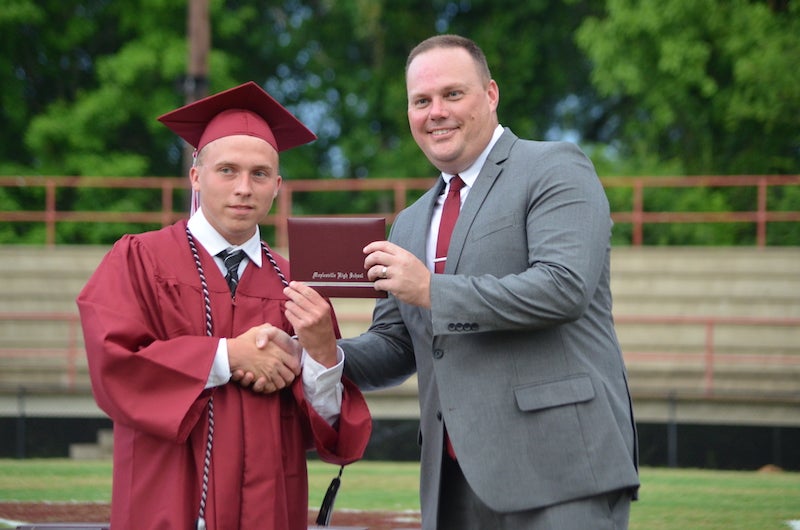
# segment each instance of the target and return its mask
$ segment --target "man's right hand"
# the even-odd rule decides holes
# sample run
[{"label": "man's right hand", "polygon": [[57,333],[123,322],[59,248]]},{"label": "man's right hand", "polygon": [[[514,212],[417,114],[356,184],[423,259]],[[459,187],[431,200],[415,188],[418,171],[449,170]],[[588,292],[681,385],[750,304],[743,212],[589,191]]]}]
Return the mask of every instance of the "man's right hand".
[{"label": "man's right hand", "polygon": [[227,339],[229,361],[232,374],[232,380],[244,387],[252,387],[253,392],[270,393],[286,387],[301,373],[300,360],[302,349],[299,344],[283,331],[269,324],[254,327],[237,337]]}]

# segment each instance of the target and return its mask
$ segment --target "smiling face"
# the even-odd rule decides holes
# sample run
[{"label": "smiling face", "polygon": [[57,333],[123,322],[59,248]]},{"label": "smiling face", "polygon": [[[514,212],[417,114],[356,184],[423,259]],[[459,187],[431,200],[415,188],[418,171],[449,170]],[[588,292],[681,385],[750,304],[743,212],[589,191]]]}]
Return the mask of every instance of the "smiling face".
[{"label": "smiling face", "polygon": [[441,171],[453,174],[461,172],[472,164],[488,144],[498,123],[496,111],[499,100],[499,91],[495,81],[481,77],[476,63],[466,50],[460,47],[436,47],[421,53],[414,58],[408,66],[406,77],[408,100],[408,116],[411,133],[415,140],[432,164]]},{"label": "smiling face", "polygon": [[268,213],[277,194],[282,180],[279,174],[279,157],[277,151],[264,140],[252,136],[237,135],[223,137],[206,145],[199,154],[197,164],[189,171],[192,188],[200,193],[200,204],[207,221],[232,245],[242,244],[254,234],[257,225]]}]

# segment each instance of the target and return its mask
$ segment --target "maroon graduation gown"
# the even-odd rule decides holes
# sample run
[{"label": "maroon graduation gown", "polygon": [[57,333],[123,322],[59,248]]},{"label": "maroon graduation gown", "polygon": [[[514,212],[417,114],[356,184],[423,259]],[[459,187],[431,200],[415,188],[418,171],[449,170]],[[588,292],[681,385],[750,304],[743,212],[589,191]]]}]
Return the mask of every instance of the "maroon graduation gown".
[{"label": "maroon graduation gown", "polygon": [[[286,390],[268,395],[257,394],[233,382],[204,391],[219,339],[206,336],[204,302],[199,276],[186,236],[184,221],[160,230],[121,238],[103,260],[78,297],[93,392],[97,404],[114,421],[114,456],[111,527],[115,530],[193,529],[200,505],[203,464],[208,428],[207,403],[214,396],[214,437],[206,516],[209,530],[303,530],[307,528],[307,492],[306,451],[314,447],[323,460],[339,465],[361,459],[372,428],[365,400],[356,387],[344,379],[342,411],[336,430],[327,424],[304,399],[300,377]],[[232,337],[266,321],[292,334],[284,313],[283,285],[267,259],[261,268],[249,265],[241,278],[234,301],[212,257],[196,244],[209,290],[214,337]],[[273,253],[284,274],[288,274],[288,261]]]}]

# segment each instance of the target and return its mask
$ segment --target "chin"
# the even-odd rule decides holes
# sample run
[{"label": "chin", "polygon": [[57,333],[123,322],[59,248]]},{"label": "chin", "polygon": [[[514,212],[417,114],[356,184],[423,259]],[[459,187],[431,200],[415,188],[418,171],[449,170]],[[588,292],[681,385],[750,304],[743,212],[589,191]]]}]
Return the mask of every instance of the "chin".
[{"label": "chin", "polygon": [[459,170],[457,165],[453,164],[453,161],[449,159],[445,160],[438,158],[431,158],[430,160],[433,165],[443,173],[454,174],[458,174]]}]

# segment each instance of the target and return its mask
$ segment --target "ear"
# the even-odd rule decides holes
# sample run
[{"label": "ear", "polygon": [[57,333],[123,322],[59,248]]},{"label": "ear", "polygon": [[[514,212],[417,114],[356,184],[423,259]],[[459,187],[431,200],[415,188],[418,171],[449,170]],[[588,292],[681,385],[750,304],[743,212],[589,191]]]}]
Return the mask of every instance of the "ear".
[{"label": "ear", "polygon": [[200,190],[199,176],[199,172],[197,167],[192,166],[190,170],[189,176],[192,190],[199,192]]},{"label": "ear", "polygon": [[487,94],[489,101],[490,106],[493,112],[496,111],[499,104],[499,88],[496,82],[492,79],[489,83],[487,90]]},{"label": "ear", "polygon": [[273,198],[274,200],[277,196],[279,192],[282,182],[282,177],[278,174],[276,182],[276,186],[273,194]]}]

